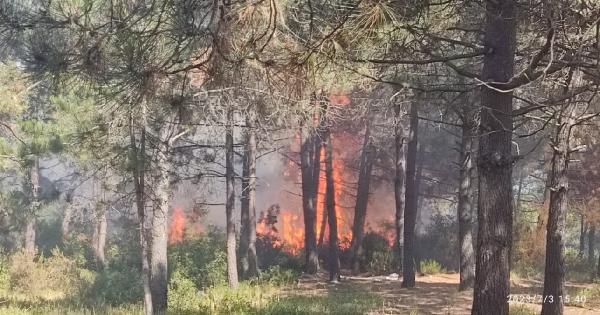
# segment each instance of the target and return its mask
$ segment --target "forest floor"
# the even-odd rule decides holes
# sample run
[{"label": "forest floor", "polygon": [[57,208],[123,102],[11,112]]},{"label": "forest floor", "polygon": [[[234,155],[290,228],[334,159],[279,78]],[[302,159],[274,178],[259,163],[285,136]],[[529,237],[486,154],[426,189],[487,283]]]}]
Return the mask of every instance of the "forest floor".
[{"label": "forest floor", "polygon": [[[416,287],[410,289],[400,288],[401,280],[397,276],[359,277],[343,277],[339,284],[328,283],[326,274],[311,276],[304,275],[300,280],[297,286],[287,289],[289,294],[304,296],[353,296],[353,293],[368,293],[380,298],[380,306],[369,312],[369,314],[408,314],[412,315],[431,314],[470,314],[472,299],[472,291],[458,292],[459,275],[454,273],[418,276]],[[565,315],[587,315],[600,314],[600,296],[586,296],[586,303],[581,303],[581,298],[595,285],[591,284],[583,284],[567,283],[567,291],[571,296],[571,301],[565,308]],[[543,282],[532,280],[517,279],[511,281],[511,293],[519,296],[538,295],[542,293]],[[521,303],[511,302],[511,314],[527,315],[532,314],[539,314],[542,305],[538,303]]]}]

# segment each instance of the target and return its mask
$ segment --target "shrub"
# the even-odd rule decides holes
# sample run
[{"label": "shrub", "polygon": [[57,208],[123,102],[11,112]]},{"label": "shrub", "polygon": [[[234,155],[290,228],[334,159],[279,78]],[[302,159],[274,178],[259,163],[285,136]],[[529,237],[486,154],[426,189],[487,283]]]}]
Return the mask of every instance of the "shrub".
[{"label": "shrub", "polygon": [[429,275],[436,274],[446,271],[442,268],[441,264],[436,261],[432,259],[426,259],[428,260],[421,261],[420,264],[420,272],[425,275]]},{"label": "shrub", "polygon": [[200,293],[196,287],[193,280],[187,277],[181,271],[174,271],[171,276],[168,293],[168,304],[170,309],[179,314],[188,312],[195,313],[200,313]]},{"label": "shrub", "polygon": [[434,214],[431,218],[431,223],[426,228],[424,234],[418,235],[416,243],[420,245],[416,247],[416,255],[417,261],[422,260],[433,259],[446,269],[457,270],[458,266],[456,256],[456,251],[458,247],[457,233],[458,225],[455,217],[451,215]]},{"label": "shrub", "polygon": [[140,302],[143,296],[142,283],[140,273],[137,269],[129,267],[120,270],[108,269],[98,272],[93,283],[88,289],[85,296],[86,304],[97,306],[103,306],[107,305],[114,306]]},{"label": "shrub", "polygon": [[49,299],[64,298],[79,295],[93,280],[91,275],[78,267],[74,260],[64,256],[61,252],[55,249],[50,257],[40,257],[35,262],[32,256],[22,252],[14,254],[10,258],[8,269],[9,285],[11,290],[16,293],[26,294],[32,297],[38,298]]},{"label": "shrub", "polygon": [[170,273],[179,272],[187,278],[191,279],[199,289],[216,285],[220,285],[226,283],[227,277],[226,266],[225,237],[222,231],[213,227],[207,234],[195,239],[187,239],[180,243],[174,245],[169,248]]},{"label": "shrub", "polygon": [[300,274],[297,270],[291,269],[285,269],[280,266],[272,266],[261,273],[261,281],[269,283],[275,285],[281,285],[292,284],[297,283],[299,278]]}]

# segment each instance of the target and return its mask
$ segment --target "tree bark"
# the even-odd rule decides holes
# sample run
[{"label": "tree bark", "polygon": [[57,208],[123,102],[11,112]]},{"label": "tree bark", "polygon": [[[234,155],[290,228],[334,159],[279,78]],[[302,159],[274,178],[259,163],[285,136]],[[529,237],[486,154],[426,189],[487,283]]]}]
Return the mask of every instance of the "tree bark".
[{"label": "tree bark", "polygon": [[27,254],[33,256],[36,254],[36,218],[40,203],[39,196],[39,188],[40,184],[39,179],[40,176],[39,171],[39,158],[35,157],[31,162],[28,175],[28,181],[31,199],[30,210],[30,214],[28,212],[25,230],[24,249]]},{"label": "tree bark", "polygon": [[550,203],[548,211],[548,216],[546,238],[546,251],[542,315],[562,315],[564,309],[565,283],[565,241],[566,219],[568,207],[568,196],[569,182],[568,175],[570,156],[570,148],[571,132],[573,125],[572,111],[568,109],[568,103],[561,111],[558,117],[557,125],[552,143],[553,152],[551,174]]},{"label": "tree bark", "polygon": [[61,225],[61,232],[62,242],[64,243],[68,240],[70,231],[70,227],[73,213],[72,197],[72,193],[68,191],[65,195],[65,203],[63,217]]},{"label": "tree bark", "polygon": [[459,231],[459,266],[460,276],[459,291],[464,291],[473,287],[475,278],[475,256],[473,244],[473,225],[474,217],[473,208],[474,186],[472,182],[475,170],[473,146],[475,134],[475,125],[471,124],[469,119],[469,122],[463,122],[462,127],[460,157],[459,186],[457,212]]},{"label": "tree bark", "polygon": [[156,174],[155,199],[153,207],[151,242],[151,279],[152,299],[154,312],[160,314],[165,313],[167,309],[168,279],[168,257],[167,253],[168,243],[168,219],[170,203],[170,160],[168,154],[171,149],[170,142],[165,136],[161,136],[161,142],[155,154],[156,164]]},{"label": "tree bark", "polygon": [[240,248],[242,276],[247,277],[257,277],[260,273],[258,266],[258,260],[256,250],[256,212],[255,208],[256,196],[256,134],[254,114],[250,113],[246,121],[247,132],[246,139],[243,162],[242,187],[241,210],[241,225]]},{"label": "tree bark", "polygon": [[145,191],[145,149],[146,142],[145,121],[145,112],[143,109],[142,120],[142,125],[139,142],[139,148],[136,139],[133,115],[130,115],[129,128],[130,144],[130,148],[132,152],[133,161],[132,173],[134,181],[135,193],[135,199],[138,217],[139,228],[138,233],[141,254],[142,276],[142,281],[144,296],[144,315],[154,315],[152,292],[150,282],[151,277],[150,262],[149,239],[147,234],[146,219],[146,211],[145,206],[146,202]]},{"label": "tree bark", "polygon": [[403,145],[404,139],[404,128],[401,123],[401,110],[400,103],[395,105],[394,134],[395,153],[394,158],[395,171],[394,182],[395,206],[395,224],[396,232],[395,245],[397,252],[399,270],[403,270],[402,262],[403,248],[403,244],[402,240],[403,236],[403,221],[405,197],[404,192],[405,168],[405,157]]},{"label": "tree bark", "polygon": [[418,195],[416,179],[416,167],[418,148],[418,110],[416,101],[412,101],[410,107],[410,118],[408,140],[406,155],[405,199],[404,217],[404,236],[403,271],[403,278],[401,286],[404,288],[411,288],[415,286],[415,231],[418,200]]},{"label": "tree bark", "polygon": [[370,129],[369,122],[367,122],[364,138],[363,146],[360,163],[355,210],[353,224],[353,228],[351,244],[351,256],[352,272],[356,274],[360,271],[360,258],[364,253],[363,243],[365,223],[366,219],[370,187],[370,183],[373,165],[376,155],[376,150],[374,145],[370,136]]},{"label": "tree bark", "polygon": [[326,206],[329,230],[329,262],[330,282],[338,282],[340,279],[340,270],[339,253],[337,229],[336,202],[335,197],[335,187],[333,175],[333,151],[330,130],[326,128],[323,135],[324,136],[326,181]]},{"label": "tree bark", "polygon": [[234,154],[233,141],[233,110],[229,109],[227,114],[226,139],[225,147],[226,151],[226,203],[225,207],[226,213],[226,241],[227,261],[228,283],[230,288],[236,288],[238,284],[236,249],[236,233],[234,212],[235,194]]},{"label": "tree bark", "polygon": [[580,228],[579,247],[578,256],[583,258],[585,247],[585,239],[587,232],[587,227],[585,223],[584,217],[585,216],[581,215],[580,222]]},{"label": "tree bark", "polygon": [[106,209],[100,208],[104,205],[99,203],[96,207],[96,212],[94,216],[94,222],[93,245],[93,249],[97,267],[100,271],[106,267],[105,254],[105,249],[107,230],[107,224]]},{"label": "tree bark", "polygon": [[318,254],[316,233],[317,199],[318,190],[315,184],[319,182],[315,178],[315,168],[320,168],[320,161],[315,161],[316,149],[320,152],[320,148],[315,147],[316,138],[313,132],[303,129],[303,135],[304,141],[301,147],[301,167],[302,189],[302,196],[304,220],[305,232],[304,236],[305,248],[305,271],[310,274],[316,274],[319,268]]},{"label": "tree bark", "polygon": [[594,261],[595,243],[595,226],[591,225],[590,226],[588,232],[588,262],[592,265]]},{"label": "tree bark", "polygon": [[[512,152],[512,91],[499,91],[484,85],[481,92],[482,109],[479,136],[478,164],[479,168],[479,189],[476,275],[472,314],[483,315],[491,314],[506,315],[509,311],[507,297],[510,292],[510,260],[512,240]],[[483,59],[482,81],[487,82],[506,82],[513,76],[514,66],[514,56],[516,43],[517,7],[515,0],[500,0],[486,3],[486,24],[484,42],[488,50]]]}]

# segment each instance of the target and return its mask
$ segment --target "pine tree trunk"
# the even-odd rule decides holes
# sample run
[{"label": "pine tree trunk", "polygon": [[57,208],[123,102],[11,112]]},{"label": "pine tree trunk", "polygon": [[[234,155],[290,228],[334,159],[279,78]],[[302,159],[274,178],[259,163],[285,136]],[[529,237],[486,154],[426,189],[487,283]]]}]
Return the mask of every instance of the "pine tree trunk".
[{"label": "pine tree trunk", "polygon": [[588,260],[589,264],[593,264],[595,257],[594,253],[595,251],[595,230],[596,230],[595,226],[590,225],[588,233]]},{"label": "pine tree trunk", "polygon": [[314,176],[315,176],[315,168],[320,168],[320,165],[315,163],[314,157],[316,153],[315,150],[321,150],[315,147],[315,137],[313,133],[309,131],[303,130],[303,137],[304,141],[301,147],[301,165],[302,193],[303,211],[305,231],[304,237],[305,247],[305,271],[310,274],[316,274],[319,268],[319,264],[316,235],[317,193]]},{"label": "pine tree trunk", "polygon": [[133,115],[130,116],[129,123],[130,148],[132,152],[133,161],[132,175],[133,175],[135,191],[135,199],[138,217],[138,235],[141,255],[142,277],[144,308],[144,315],[154,315],[153,306],[151,284],[150,256],[148,231],[146,226],[147,222],[145,204],[146,206],[145,185],[145,147],[146,143],[145,120],[145,113],[143,110],[142,115],[142,125],[139,142],[139,148],[136,139]]},{"label": "pine tree trunk", "polygon": [[566,219],[568,207],[568,194],[569,182],[568,175],[570,155],[570,147],[571,131],[573,126],[573,122],[569,112],[565,113],[566,108],[563,108],[558,118],[557,125],[552,145],[553,151],[551,174],[550,204],[548,211],[548,215],[546,239],[546,251],[542,315],[559,315],[563,314],[564,307],[565,285],[565,241]]},{"label": "pine tree trunk", "polygon": [[170,202],[170,162],[168,155],[171,148],[168,140],[163,140],[156,152],[156,175],[155,198],[153,209],[152,223],[151,242],[152,247],[151,254],[151,283],[153,307],[155,313],[161,314],[167,311],[168,270],[168,258],[167,254],[168,240],[168,221]]},{"label": "pine tree trunk", "polygon": [[233,113],[232,109],[229,109],[227,115],[226,140],[225,148],[226,150],[226,203],[225,207],[226,213],[226,239],[227,263],[228,283],[230,288],[236,288],[238,284],[236,249],[236,233],[234,212],[235,194],[234,154],[233,139]]},{"label": "pine tree trunk", "polygon": [[475,276],[475,256],[473,244],[473,229],[474,217],[473,208],[474,186],[472,182],[475,173],[473,145],[475,134],[475,126],[467,122],[463,122],[462,128],[460,158],[459,186],[457,212],[458,210],[459,242],[459,266],[460,276],[459,291],[464,291],[473,287]]},{"label": "pine tree trunk", "polygon": [[336,205],[335,194],[335,187],[333,175],[333,151],[330,131],[327,127],[323,134],[324,138],[326,173],[326,206],[329,230],[329,262],[330,282],[336,282],[340,280],[340,270],[339,253],[337,229]]},{"label": "pine tree trunk", "polygon": [[403,274],[402,287],[407,288],[411,288],[415,286],[415,231],[418,200],[418,195],[416,179],[416,167],[418,148],[418,110],[416,101],[413,101],[410,106],[410,117],[408,141],[406,155],[405,199],[404,217],[404,241],[403,264]]},{"label": "pine tree trunk", "polygon": [[36,255],[36,218],[40,203],[39,196],[39,176],[40,178],[39,169],[39,160],[36,156],[29,168],[28,181],[31,199],[30,214],[28,212],[25,230],[24,247],[25,253],[32,256]]},{"label": "pine tree trunk", "polygon": [[63,244],[68,240],[70,231],[70,227],[73,213],[72,196],[70,192],[65,193],[65,203],[63,217],[61,225],[61,235]]},{"label": "pine tree trunk", "polygon": [[95,260],[96,260],[97,268],[100,270],[106,268],[105,253],[105,249],[107,230],[107,223],[106,210],[99,208],[102,205],[97,205],[94,220],[93,247]]},{"label": "pine tree trunk", "polygon": [[356,274],[360,271],[360,257],[364,254],[363,241],[369,196],[371,175],[376,152],[370,136],[370,127],[368,122],[367,124],[364,137],[363,148],[360,161],[358,183],[354,217],[353,224],[353,228],[351,244],[351,256],[352,272]]},{"label": "pine tree trunk", "polygon": [[584,217],[582,214],[580,217],[580,229],[579,246],[578,257],[583,257],[584,252],[585,248],[585,238],[587,231],[587,227],[585,223]]},{"label": "pine tree trunk", "polygon": [[404,138],[404,129],[401,123],[401,108],[399,103],[394,108],[395,112],[394,133],[395,154],[394,158],[395,172],[394,183],[395,205],[395,226],[396,230],[395,245],[397,252],[399,270],[403,269],[402,263],[403,247],[403,223],[405,196],[404,191],[405,169],[405,156],[403,144]]},{"label": "pine tree trunk", "polygon": [[[510,292],[510,260],[512,240],[512,152],[512,92],[501,92],[486,86],[482,86],[481,95],[482,108],[479,135],[478,166],[479,176],[478,221],[476,272],[472,315],[486,315],[490,314],[507,315],[509,311],[507,297]],[[513,76],[514,66],[514,55],[516,43],[517,7],[515,0],[500,0],[486,3],[486,25],[484,39],[488,52],[483,59],[482,80],[486,82],[506,82]]]},{"label": "pine tree trunk", "polygon": [[255,123],[253,113],[250,113],[247,118],[246,127],[248,128],[244,153],[243,164],[242,187],[241,210],[241,217],[240,258],[242,273],[243,277],[257,277],[260,273],[258,266],[258,260],[256,250],[256,212],[255,208],[256,194],[256,130],[254,124]]}]

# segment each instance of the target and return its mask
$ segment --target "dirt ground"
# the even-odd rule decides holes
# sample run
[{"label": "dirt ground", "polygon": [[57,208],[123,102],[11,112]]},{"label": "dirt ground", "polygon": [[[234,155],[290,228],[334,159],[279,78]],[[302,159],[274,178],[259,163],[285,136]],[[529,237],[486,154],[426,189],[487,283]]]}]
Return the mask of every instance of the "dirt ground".
[{"label": "dirt ground", "polygon": [[[470,314],[472,299],[472,291],[458,292],[459,274],[443,274],[424,276],[417,276],[417,283],[415,288],[408,289],[400,287],[401,280],[394,276],[366,277],[343,277],[341,283],[337,284],[327,283],[327,274],[320,274],[316,276],[303,276],[297,286],[293,290],[295,294],[321,295],[333,293],[343,294],[345,292],[368,292],[380,296],[383,302],[380,308],[370,313],[371,315],[380,314],[444,314]],[[511,280],[511,294],[528,295],[541,294],[543,283],[532,280]],[[600,301],[591,301],[588,296],[588,302],[582,306],[566,306],[564,315],[600,315]],[[527,308],[537,312],[541,311],[541,305],[533,303],[521,303],[511,302],[511,306]],[[567,283],[567,292],[576,292],[591,285]]]}]

